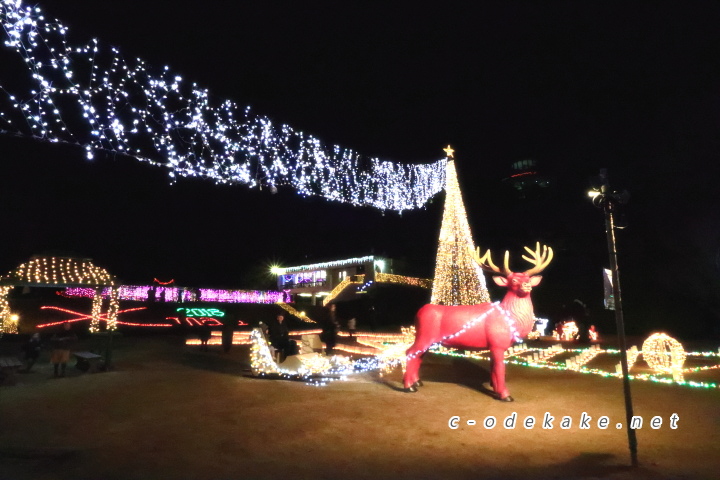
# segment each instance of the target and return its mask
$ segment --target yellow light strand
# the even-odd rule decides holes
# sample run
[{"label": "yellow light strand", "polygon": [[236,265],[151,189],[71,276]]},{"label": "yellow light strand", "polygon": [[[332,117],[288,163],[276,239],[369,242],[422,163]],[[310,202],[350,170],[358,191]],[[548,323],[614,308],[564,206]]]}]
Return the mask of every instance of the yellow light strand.
[{"label": "yellow light strand", "polygon": [[[356,275],[353,277],[347,277],[334,288],[323,300],[323,306],[326,306],[338,295],[350,284],[360,284],[364,283],[364,275]],[[353,278],[358,279],[353,281]]]},{"label": "yellow light strand", "polygon": [[446,305],[469,305],[490,302],[489,294],[486,287],[484,273],[474,261],[470,253],[474,249],[474,245],[457,177],[454,160],[448,158],[446,169],[446,195],[444,212],[439,237],[434,280],[431,298],[431,303]]},{"label": "yellow light strand", "polygon": [[309,317],[303,312],[299,311],[290,305],[286,303],[282,302],[278,302],[277,305],[290,314],[296,317],[302,321],[308,323],[318,323]]},{"label": "yellow light strand", "polygon": [[107,331],[113,331],[117,329],[117,317],[119,309],[119,288],[115,286],[111,288],[110,296],[107,319]]},{"label": "yellow light strand", "polygon": [[9,291],[14,287],[10,286],[1,286],[0,289],[0,337],[5,330],[5,326],[9,321],[11,314],[9,303],[7,298]]},{"label": "yellow light strand", "polygon": [[375,275],[376,282],[381,283],[390,283],[401,284],[431,289],[433,285],[433,281],[430,279],[418,278],[378,272]]},{"label": "yellow light strand", "polygon": [[102,308],[103,299],[101,293],[101,289],[96,287],[96,292],[93,301],[92,309],[91,313],[92,317],[91,321],[90,332],[94,333],[100,331],[99,325]]}]

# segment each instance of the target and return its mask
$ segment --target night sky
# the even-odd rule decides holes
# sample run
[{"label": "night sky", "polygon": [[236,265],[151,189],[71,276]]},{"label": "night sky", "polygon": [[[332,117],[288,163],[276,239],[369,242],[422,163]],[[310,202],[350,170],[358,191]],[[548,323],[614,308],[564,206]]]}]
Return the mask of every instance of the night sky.
[{"label": "night sky", "polygon": [[[585,195],[600,168],[609,168],[611,186],[632,194],[625,212],[627,228],[619,232],[620,263],[628,329],[646,332],[659,326],[695,335],[720,326],[720,168],[718,160],[720,149],[720,4],[708,2],[496,2],[466,7],[444,2],[422,9],[418,3],[376,2],[186,2],[153,0],[114,2],[55,0],[39,3],[49,17],[59,17],[79,44],[95,37],[153,65],[167,65],[187,79],[209,89],[215,98],[252,106],[253,111],[366,155],[406,163],[436,161],[448,143],[455,147],[459,177],[475,242],[500,253],[509,248],[518,259],[523,245],[542,241],[556,248],[556,258],[534,296],[539,312],[548,315],[560,304],[578,297],[602,314],[601,268],[608,266],[603,217]],[[270,264],[294,265],[374,253],[404,260],[403,274],[431,277],[442,210],[442,193],[423,210],[398,214],[301,197],[286,188],[277,193],[240,186],[218,186],[209,181],[181,178],[171,186],[167,172],[119,155],[101,154],[89,162],[80,148],[48,144],[37,140],[0,134],[1,272],[7,272],[34,254],[53,250],[92,258],[127,283],[149,283],[154,277],[186,285],[246,288],[267,287]],[[536,159],[540,173],[552,181],[549,190],[521,199],[505,183],[513,161]],[[0,68],[0,85],[13,77],[11,69]]]}]

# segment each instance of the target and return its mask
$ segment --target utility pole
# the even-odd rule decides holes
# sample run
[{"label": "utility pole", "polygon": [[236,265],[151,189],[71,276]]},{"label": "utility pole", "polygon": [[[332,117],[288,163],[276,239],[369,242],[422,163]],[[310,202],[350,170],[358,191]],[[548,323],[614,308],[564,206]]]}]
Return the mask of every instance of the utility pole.
[{"label": "utility pole", "polygon": [[601,185],[599,190],[588,192],[595,206],[602,209],[605,215],[607,241],[612,278],[616,325],[620,344],[621,361],[626,418],[626,425],[632,467],[638,467],[636,431],[631,428],[633,415],[634,417],[629,376],[629,371],[627,357],[627,348],[624,324],[617,252],[615,233],[614,215],[618,205],[627,203],[629,196],[628,192],[617,193],[610,190],[608,178],[607,169],[600,169],[600,175]]}]

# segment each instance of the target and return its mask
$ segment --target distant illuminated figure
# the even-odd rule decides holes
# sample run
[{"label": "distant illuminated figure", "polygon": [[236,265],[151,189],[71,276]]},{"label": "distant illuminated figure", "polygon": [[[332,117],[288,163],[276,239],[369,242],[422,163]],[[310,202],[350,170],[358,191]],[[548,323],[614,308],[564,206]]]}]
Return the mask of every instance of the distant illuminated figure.
[{"label": "distant illuminated figure", "polygon": [[541,337],[542,336],[546,335],[546,331],[548,323],[548,319],[544,318],[536,318],[535,329],[538,333]]},{"label": "distant illuminated figure", "polygon": [[528,334],[528,339],[537,339],[545,335],[545,331],[548,321],[547,319],[537,318],[535,320],[534,330]]},{"label": "distant illuminated figure", "polygon": [[576,340],[579,330],[577,326],[575,321],[567,321],[562,326],[562,332],[561,339],[564,341],[571,341]]},{"label": "distant illuminated figure", "polygon": [[591,342],[598,342],[599,340],[599,335],[594,325],[591,325],[588,331],[589,338]]}]

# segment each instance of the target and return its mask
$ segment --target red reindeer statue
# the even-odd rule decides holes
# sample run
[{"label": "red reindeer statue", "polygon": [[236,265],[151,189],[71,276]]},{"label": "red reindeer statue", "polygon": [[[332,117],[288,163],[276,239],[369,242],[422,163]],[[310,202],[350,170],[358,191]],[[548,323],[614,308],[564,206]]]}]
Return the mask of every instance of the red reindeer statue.
[{"label": "red reindeer statue", "polygon": [[418,311],[415,322],[416,335],[414,344],[406,351],[407,361],[404,383],[405,392],[415,392],[422,383],[418,377],[423,355],[432,344],[439,343],[445,346],[469,350],[478,349],[489,349],[491,354],[491,381],[496,397],[503,401],[513,401],[505,384],[505,373],[504,354],[512,344],[526,337],[533,327],[535,320],[530,294],[533,288],[539,284],[542,278],[538,274],[546,268],[553,256],[552,248],[537,243],[536,250],[524,247],[531,257],[521,257],[535,266],[523,273],[512,272],[509,268],[509,251],[505,253],[503,270],[493,263],[489,250],[480,258],[480,248],[472,253],[474,261],[484,270],[495,275],[493,279],[495,283],[508,289],[502,302],[455,306],[427,304]]}]

